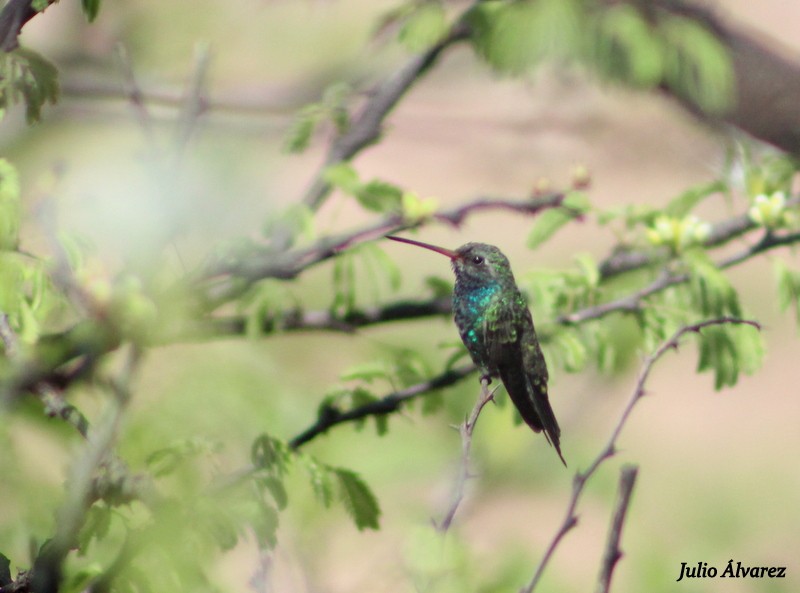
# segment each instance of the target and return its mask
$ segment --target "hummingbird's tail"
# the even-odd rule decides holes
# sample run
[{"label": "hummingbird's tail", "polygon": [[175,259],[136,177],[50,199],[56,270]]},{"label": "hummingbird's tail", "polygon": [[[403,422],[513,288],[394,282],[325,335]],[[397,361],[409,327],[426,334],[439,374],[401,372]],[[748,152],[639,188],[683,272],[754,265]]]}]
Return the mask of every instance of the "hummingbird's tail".
[{"label": "hummingbird's tail", "polygon": [[518,368],[498,366],[500,377],[512,401],[527,425],[537,433],[543,431],[547,440],[556,450],[563,464],[567,465],[560,448],[560,429],[549,401],[547,386],[547,382],[541,378],[524,372],[519,372]]}]

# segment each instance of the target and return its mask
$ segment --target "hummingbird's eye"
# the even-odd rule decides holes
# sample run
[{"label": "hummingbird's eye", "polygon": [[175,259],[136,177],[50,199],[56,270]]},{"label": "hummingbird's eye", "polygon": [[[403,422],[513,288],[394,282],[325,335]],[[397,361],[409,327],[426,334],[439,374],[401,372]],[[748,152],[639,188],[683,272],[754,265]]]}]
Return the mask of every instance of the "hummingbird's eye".
[{"label": "hummingbird's eye", "polygon": [[472,259],[472,263],[476,265],[480,265],[484,263],[484,257],[483,257],[479,255],[475,255]]}]

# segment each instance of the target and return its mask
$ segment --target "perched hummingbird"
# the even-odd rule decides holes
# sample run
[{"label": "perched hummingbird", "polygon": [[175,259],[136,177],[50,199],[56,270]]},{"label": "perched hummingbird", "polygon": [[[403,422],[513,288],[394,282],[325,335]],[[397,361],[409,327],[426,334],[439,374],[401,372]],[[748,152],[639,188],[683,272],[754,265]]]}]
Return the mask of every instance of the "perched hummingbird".
[{"label": "perched hummingbird", "polygon": [[517,286],[507,258],[496,246],[482,243],[467,243],[454,251],[429,244],[394,236],[387,236],[392,240],[418,246],[449,257],[456,277],[453,299],[454,319],[461,338],[474,362],[486,378],[499,377],[524,421],[536,432],[544,431],[545,436],[554,447],[566,467],[560,448],[560,429],[550,404],[547,390],[548,372],[535,330],[531,314]]}]

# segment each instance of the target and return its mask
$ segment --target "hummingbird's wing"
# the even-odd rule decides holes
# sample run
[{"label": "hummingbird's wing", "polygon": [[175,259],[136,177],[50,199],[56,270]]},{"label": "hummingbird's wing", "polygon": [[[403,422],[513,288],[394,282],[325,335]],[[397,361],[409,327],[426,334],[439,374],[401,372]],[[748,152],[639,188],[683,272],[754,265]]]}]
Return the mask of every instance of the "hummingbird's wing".
[{"label": "hummingbird's wing", "polygon": [[484,324],[484,335],[489,357],[494,363],[502,381],[511,399],[524,421],[536,432],[544,431],[546,438],[555,447],[562,462],[566,465],[560,449],[560,429],[549,401],[547,388],[548,374],[545,361],[536,337],[531,314],[524,302],[519,296],[520,302],[515,301],[508,306],[493,307]]}]

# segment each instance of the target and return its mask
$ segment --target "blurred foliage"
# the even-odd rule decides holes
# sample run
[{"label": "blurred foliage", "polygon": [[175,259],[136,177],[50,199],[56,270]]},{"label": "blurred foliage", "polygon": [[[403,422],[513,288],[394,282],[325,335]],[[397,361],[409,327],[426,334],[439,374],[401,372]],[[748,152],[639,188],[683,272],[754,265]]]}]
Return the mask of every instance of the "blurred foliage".
[{"label": "blurred foliage", "polygon": [[[139,393],[122,352],[148,352],[162,365],[171,365],[168,347],[187,336],[198,350],[209,340],[246,338],[290,344],[282,321],[301,321],[305,312],[330,321],[326,329],[346,329],[349,318],[369,318],[365,310],[391,306],[404,277],[416,276],[393,261],[371,237],[429,222],[438,213],[438,200],[383,178],[363,180],[354,162],[328,162],[319,177],[335,191],[332,200],[352,206],[378,230],[342,238],[331,233],[317,210],[303,203],[292,204],[253,224],[260,240],[236,238],[219,258],[224,272],[171,270],[159,260],[150,269],[120,264],[113,270],[78,237],[62,233],[28,214],[22,205],[36,190],[22,186],[12,161],[0,158],[0,307],[5,353],[0,364],[0,404],[4,418],[2,474],[7,476],[15,508],[24,506],[26,493],[42,490],[34,518],[1,529],[0,588],[11,581],[10,564],[30,567],[56,531],[68,531],[61,589],[134,591],[223,590],[211,577],[217,558],[243,541],[253,541],[266,554],[281,542],[280,520],[296,506],[306,514],[301,483],[322,509],[338,503],[358,530],[379,530],[381,510],[377,496],[358,472],[329,462],[330,451],[302,452],[276,433],[281,406],[296,408],[306,421],[329,422],[420,384],[419,415],[442,414],[446,407],[442,391],[429,386],[466,357],[464,347],[447,342],[432,353],[418,343],[429,339],[426,327],[414,347],[376,347],[345,369],[315,404],[265,380],[258,384],[237,367],[238,383],[212,382],[221,371],[199,369],[180,386],[185,397],[176,403]],[[556,242],[579,221],[606,229],[618,239],[618,249],[604,261],[589,253],[576,254],[568,268],[523,270],[518,276],[534,310],[546,357],[555,374],[594,371],[611,377],[628,368],[639,351],[652,351],[680,327],[710,318],[746,316],[747,309],[716,247],[732,245],[739,232],[711,242],[716,227],[698,212],[711,198],[729,200],[733,217],[743,217],[765,250],[776,237],[789,240],[798,232],[797,199],[792,191],[798,163],[780,154],[759,158],[742,149],[720,178],[682,192],[664,206],[635,204],[600,209],[591,202],[586,171],[558,207],[545,211],[532,223],[526,243],[531,250]],[[713,33],[688,18],[645,15],[633,4],[558,0],[506,1],[476,2],[462,18],[471,28],[470,45],[493,70],[515,76],[526,75],[545,60],[579,65],[604,79],[644,90],[666,84],[711,113],[727,108],[733,85],[728,58]],[[465,543],[452,533],[444,537],[427,528],[412,531],[402,562],[418,590],[454,591],[512,589],[524,577],[530,559],[512,555],[493,571],[482,572]],[[719,325],[700,333],[697,372],[711,372],[715,389],[736,386],[741,374],[757,372],[765,355],[761,334],[750,326]],[[0,108],[23,103],[29,123],[42,119],[44,105],[58,100],[57,68],[33,51],[21,48],[0,57]],[[335,140],[350,131],[353,106],[362,100],[350,83],[336,82],[297,114],[285,138],[285,150],[296,154],[309,148],[321,130]],[[26,472],[26,459],[11,446],[10,426],[29,422],[34,415],[84,482],[43,485]],[[444,39],[454,22],[447,2],[413,0],[391,8],[380,28],[395,27],[398,44],[417,53]],[[75,428],[77,405],[89,411],[90,436],[110,430],[114,444],[92,468],[84,466],[93,445],[56,422],[43,424],[40,411]],[[792,309],[800,328],[800,270],[775,259],[776,301],[782,310]],[[110,414],[132,391],[154,410],[121,429]],[[450,293],[451,279],[434,276],[413,304],[434,301]],[[620,274],[604,273],[604,263],[631,254],[643,256],[643,264]],[[353,422],[356,429],[374,425],[377,437],[389,434],[391,414],[377,413]],[[32,254],[19,248],[27,224],[49,239]],[[331,258],[322,265],[326,280],[306,285],[299,276]],[[98,16],[100,1],[81,1],[90,22]],[[348,338],[335,334],[328,348],[350,350]],[[205,322],[213,329],[197,338],[191,329]],[[253,396],[252,407],[224,400]],[[233,330],[215,333],[231,313]],[[652,580],[664,565],[654,565],[643,578]],[[201,366],[224,366],[225,360],[205,360]],[[290,371],[275,361],[272,376]],[[218,408],[200,400],[211,391]],[[73,521],[63,509],[80,508]],[[632,304],[610,305],[636,296]],[[403,409],[415,409],[411,395]],[[753,248],[742,259],[761,255]],[[315,312],[308,302],[325,303]],[[240,444],[251,442],[248,457]]]}]

